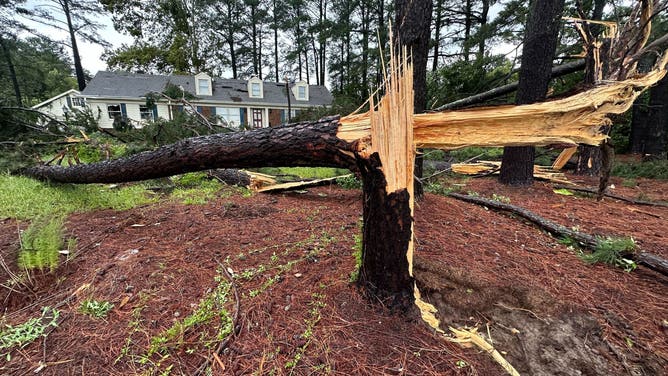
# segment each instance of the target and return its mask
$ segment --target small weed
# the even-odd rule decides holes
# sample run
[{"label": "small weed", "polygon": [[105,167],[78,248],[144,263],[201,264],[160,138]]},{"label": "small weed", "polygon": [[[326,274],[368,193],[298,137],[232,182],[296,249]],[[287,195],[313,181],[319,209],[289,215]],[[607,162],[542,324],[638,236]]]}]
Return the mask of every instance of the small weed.
[{"label": "small weed", "polygon": [[581,254],[580,258],[586,262],[591,264],[598,263],[603,263],[619,267],[628,272],[632,271],[637,268],[636,263],[631,260],[624,257],[625,255],[634,251],[636,247],[635,241],[631,237],[626,238],[610,238],[600,239],[596,248],[592,254]]},{"label": "small weed", "polygon": [[359,221],[358,225],[359,231],[358,233],[353,235],[354,242],[353,251],[353,256],[355,259],[355,265],[354,269],[350,274],[349,281],[352,283],[357,282],[359,275],[359,271],[361,267],[362,263],[363,238],[362,231],[363,222]]},{"label": "small weed", "polygon": [[114,305],[107,301],[101,301],[90,299],[82,302],[79,308],[79,311],[84,314],[88,315],[94,318],[106,318],[109,312],[113,309]]},{"label": "small weed", "polygon": [[201,331],[198,342],[206,348],[209,348],[232,332],[232,318],[225,308],[231,288],[231,284],[223,276],[223,272],[219,271],[214,279],[217,283],[216,289],[212,292],[202,299],[193,313],[181,320],[176,321],[172,326],[150,340],[150,346],[146,355],[150,358],[153,354],[160,353],[164,354],[171,348],[180,348],[184,343],[186,334],[195,330],[205,324],[209,323],[216,318],[219,323],[219,328],[216,334],[212,337],[205,331]]},{"label": "small weed", "polygon": [[298,349],[293,358],[285,363],[284,368],[289,371],[289,374],[293,374],[297,365],[302,358],[306,350],[312,339],[315,327],[321,318],[321,314],[320,310],[327,305],[323,302],[326,297],[323,293],[312,293],[312,300],[308,303],[311,307],[308,318],[304,320],[306,325],[304,332],[299,336],[306,341],[305,344]]},{"label": "small weed", "polygon": [[504,203],[508,203],[508,205],[511,201],[509,197],[498,195],[494,193],[492,196],[492,200]]},{"label": "small weed", "polygon": [[24,323],[16,326],[6,325],[0,331],[0,356],[3,356],[7,361],[11,360],[11,351],[14,349],[22,349],[40,337],[45,337],[49,334],[45,331],[50,327],[57,327],[60,314],[59,310],[47,306],[42,308],[42,312],[41,317],[30,319]]},{"label": "small weed", "polygon": [[428,184],[424,187],[425,191],[431,193],[446,196],[450,193],[457,190],[456,188],[449,186],[445,186],[443,185],[439,182],[433,182]]}]

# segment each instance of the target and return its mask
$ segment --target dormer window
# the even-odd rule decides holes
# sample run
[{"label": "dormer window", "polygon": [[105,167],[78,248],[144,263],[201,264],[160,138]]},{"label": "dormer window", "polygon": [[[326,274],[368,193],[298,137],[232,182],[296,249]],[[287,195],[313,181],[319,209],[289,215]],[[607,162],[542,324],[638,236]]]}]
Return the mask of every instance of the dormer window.
[{"label": "dormer window", "polygon": [[263,83],[260,79],[256,77],[252,77],[248,82],[248,89],[249,97],[252,98],[263,98]]},{"label": "dormer window", "polygon": [[299,81],[293,86],[292,90],[294,95],[297,100],[302,101],[308,101],[309,99],[309,88],[308,84],[304,81]]},{"label": "dormer window", "polygon": [[205,95],[212,96],[212,81],[210,76],[205,73],[201,73],[195,76],[196,86],[196,95]]}]

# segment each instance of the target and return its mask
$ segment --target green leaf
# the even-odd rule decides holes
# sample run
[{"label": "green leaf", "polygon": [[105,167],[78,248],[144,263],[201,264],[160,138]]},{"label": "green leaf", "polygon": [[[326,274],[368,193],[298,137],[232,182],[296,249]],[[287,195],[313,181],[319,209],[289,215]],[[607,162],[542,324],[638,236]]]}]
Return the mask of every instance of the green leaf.
[{"label": "green leaf", "polygon": [[557,194],[568,196],[573,196],[574,194],[573,192],[567,189],[554,189],[553,192]]}]

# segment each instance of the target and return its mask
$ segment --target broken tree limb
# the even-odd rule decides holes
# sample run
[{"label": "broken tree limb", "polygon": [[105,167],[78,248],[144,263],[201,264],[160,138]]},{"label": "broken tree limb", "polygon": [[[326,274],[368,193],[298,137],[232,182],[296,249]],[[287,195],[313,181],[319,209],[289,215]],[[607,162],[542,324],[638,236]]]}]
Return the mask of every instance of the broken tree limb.
[{"label": "broken tree limb", "polygon": [[[526,209],[513,205],[485,198],[455,193],[450,193],[448,196],[459,200],[494,209],[511,213],[521,217],[529,221],[553,235],[559,237],[572,239],[587,249],[594,250],[599,246],[600,240],[598,237],[576,231],[540,216]],[[662,258],[653,254],[639,250],[623,255],[640,264],[664,275],[668,276],[668,260]]]},{"label": "broken tree limb", "polygon": [[[668,207],[668,203],[659,202],[655,202],[640,200],[624,197],[619,195],[613,194],[606,192],[604,196],[631,203],[639,205],[653,206]],[[559,185],[554,186],[555,189],[566,189],[574,191],[584,192],[594,194],[594,195],[598,194],[599,190],[597,189],[582,187],[578,187]]]},{"label": "broken tree limb", "polygon": [[[481,103],[513,92],[517,90],[519,83],[515,82],[489,90],[485,92],[464,98],[441,106],[433,110],[434,111],[454,110]],[[552,78],[560,77],[572,73],[583,70],[585,67],[585,60],[579,60],[553,67],[551,73]]]}]

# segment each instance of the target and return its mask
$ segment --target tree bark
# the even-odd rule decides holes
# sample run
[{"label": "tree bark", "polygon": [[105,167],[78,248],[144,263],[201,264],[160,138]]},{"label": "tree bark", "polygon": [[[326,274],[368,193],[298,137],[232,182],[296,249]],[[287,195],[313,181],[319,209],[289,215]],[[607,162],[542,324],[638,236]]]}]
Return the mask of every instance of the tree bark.
[{"label": "tree bark", "polygon": [[70,7],[69,6],[69,0],[62,0],[61,4],[62,4],[64,15],[65,13],[70,38],[76,77],[79,91],[83,91],[86,86],[85,77],[77,44],[74,28],[72,23]]},{"label": "tree bark", "polygon": [[668,128],[668,76],[666,76],[655,86],[650,89],[649,98],[649,104],[644,108],[634,104],[634,110],[632,124],[632,152],[641,154],[655,158],[665,159]]},{"label": "tree bark", "polygon": [[[532,4],[524,38],[524,46],[521,63],[516,104],[527,104],[543,100],[546,95],[551,75],[552,63],[556,49],[561,14],[564,6],[564,0],[535,0]],[[499,181],[504,184],[518,186],[527,186],[533,183],[533,165],[535,154],[534,147],[505,147],[503,155]]]},{"label": "tree bark", "polygon": [[[427,102],[426,93],[426,73],[429,49],[430,31],[433,4],[431,0],[397,0],[395,4],[396,8],[396,16],[395,20],[398,32],[394,46],[405,46],[412,53],[413,69],[414,114],[425,112]],[[415,168],[414,193],[416,198],[421,198],[424,194],[424,189],[421,181],[423,173],[423,160],[420,149],[415,160]]]},{"label": "tree bark", "polygon": [[409,243],[412,239],[412,221],[410,206],[410,194],[405,190],[388,193],[386,189],[387,185],[378,154],[374,153],[367,159],[358,158],[357,165],[362,177],[364,198],[363,203],[363,237],[362,262],[360,270],[358,283],[374,298],[381,300],[385,306],[403,311],[407,311],[413,307],[414,298],[413,293],[413,278],[408,272],[409,268],[406,252]]},{"label": "tree bark", "polygon": [[188,139],[150,151],[143,152],[126,158],[64,168],[59,166],[37,166],[24,170],[24,174],[38,179],[71,183],[113,183],[151,179],[189,172],[220,168],[304,166],[355,168],[355,161],[352,155],[353,145],[336,137],[339,124],[338,117],[328,117],[313,123],[299,123],[270,128],[259,128],[251,131],[203,136]]}]

